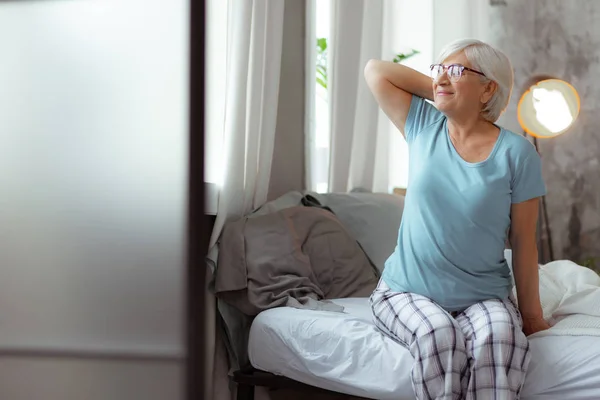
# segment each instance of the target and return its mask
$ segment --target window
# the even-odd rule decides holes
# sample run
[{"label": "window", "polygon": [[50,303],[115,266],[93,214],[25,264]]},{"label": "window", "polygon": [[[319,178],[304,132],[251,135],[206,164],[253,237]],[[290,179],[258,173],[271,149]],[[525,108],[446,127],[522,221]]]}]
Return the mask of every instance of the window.
[{"label": "window", "polygon": [[315,81],[315,113],[316,119],[315,142],[316,171],[315,178],[315,190],[320,193],[327,192],[328,188],[329,155],[330,153],[330,132],[329,109],[327,82],[327,55],[328,51],[327,46],[330,36],[330,1],[317,1],[316,16],[316,36],[315,40],[317,53],[317,78]]},{"label": "window", "polygon": [[327,46],[330,36],[330,0],[309,0],[307,4],[307,17],[308,25],[306,41],[307,45],[307,80],[306,84],[307,92],[307,100],[306,107],[307,111],[306,126],[307,147],[306,145],[308,170],[307,189],[321,193],[327,192],[328,186],[330,143],[330,133],[329,110],[327,83],[327,57],[328,51]]},{"label": "window", "polygon": [[[388,27],[389,41],[386,47],[401,52],[411,49],[417,49],[419,53],[403,62],[403,64],[428,75],[429,67],[433,60],[433,3],[429,1],[417,1],[401,0],[390,3],[390,9],[386,10],[384,25]],[[390,130],[389,177],[389,187],[391,192],[394,188],[406,188],[408,184],[408,147],[404,138],[392,124],[386,120]]]},{"label": "window", "polygon": [[[307,132],[307,188],[319,192],[328,192],[328,185],[331,144],[328,90],[327,57],[331,45],[330,41],[331,19],[332,15],[331,0],[310,0],[308,6],[307,23]],[[416,2],[407,0],[396,0],[384,4],[383,45],[384,54],[410,53],[413,48],[420,52],[402,63],[424,73],[427,73],[432,60],[433,30],[433,1]],[[387,118],[383,118],[379,127],[380,133],[389,135],[388,188],[390,192],[395,188],[406,188],[408,181],[408,148],[404,138]]]}]

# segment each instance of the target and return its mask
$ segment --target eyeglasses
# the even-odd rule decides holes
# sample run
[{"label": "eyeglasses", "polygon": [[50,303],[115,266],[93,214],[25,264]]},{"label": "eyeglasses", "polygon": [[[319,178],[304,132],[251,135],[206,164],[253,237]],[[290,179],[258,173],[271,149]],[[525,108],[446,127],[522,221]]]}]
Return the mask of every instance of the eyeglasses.
[{"label": "eyeglasses", "polygon": [[485,75],[481,72],[464,66],[460,64],[453,64],[448,66],[441,64],[434,64],[430,66],[431,76],[434,80],[438,78],[447,70],[447,74],[450,80],[454,82],[458,81],[462,76],[465,71],[470,71],[485,77]]}]

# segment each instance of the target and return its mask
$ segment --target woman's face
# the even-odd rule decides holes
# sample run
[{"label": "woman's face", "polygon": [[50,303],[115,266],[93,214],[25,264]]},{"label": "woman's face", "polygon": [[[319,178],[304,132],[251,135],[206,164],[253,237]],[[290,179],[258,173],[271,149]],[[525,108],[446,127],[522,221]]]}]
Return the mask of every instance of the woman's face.
[{"label": "woman's face", "polygon": [[[450,79],[447,68],[443,73],[433,80],[434,101],[437,108],[447,116],[456,117],[466,116],[474,113],[475,109],[478,115],[483,106],[491,97],[495,88],[490,80],[482,82],[482,76],[472,71],[464,70],[461,77],[457,80]],[[459,64],[468,68],[474,69],[462,51],[444,60],[443,65],[448,66],[455,64]]]}]

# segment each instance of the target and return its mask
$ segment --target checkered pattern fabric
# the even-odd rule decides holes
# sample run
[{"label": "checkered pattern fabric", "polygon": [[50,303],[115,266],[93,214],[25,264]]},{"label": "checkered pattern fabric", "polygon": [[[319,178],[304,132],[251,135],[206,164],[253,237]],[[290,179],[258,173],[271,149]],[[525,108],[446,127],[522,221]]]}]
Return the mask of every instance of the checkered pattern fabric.
[{"label": "checkered pattern fabric", "polygon": [[522,322],[519,312],[512,299],[501,300],[493,299],[478,303],[459,313],[450,314],[433,301],[423,296],[405,292],[393,292],[382,279],[370,298],[375,325],[385,334],[408,348],[415,360],[411,374],[413,386],[417,399],[452,400],[456,399],[479,400],[518,400],[530,357],[528,340],[522,331]]}]

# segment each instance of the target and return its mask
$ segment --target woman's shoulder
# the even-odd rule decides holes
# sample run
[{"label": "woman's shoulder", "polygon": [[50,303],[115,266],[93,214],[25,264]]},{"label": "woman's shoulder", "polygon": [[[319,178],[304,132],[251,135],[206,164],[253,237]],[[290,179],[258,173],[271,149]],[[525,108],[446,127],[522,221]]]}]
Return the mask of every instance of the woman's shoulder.
[{"label": "woman's shoulder", "polygon": [[532,142],[528,140],[525,136],[516,133],[504,128],[500,128],[505,131],[504,138],[504,144],[507,150],[508,155],[513,159],[522,159],[527,158],[534,154],[538,154]]},{"label": "woman's shoulder", "polygon": [[442,128],[442,124],[445,119],[445,115],[438,110],[432,103],[421,97],[413,95],[405,126],[405,136],[409,145],[412,143],[413,139],[423,131],[440,131]]}]

